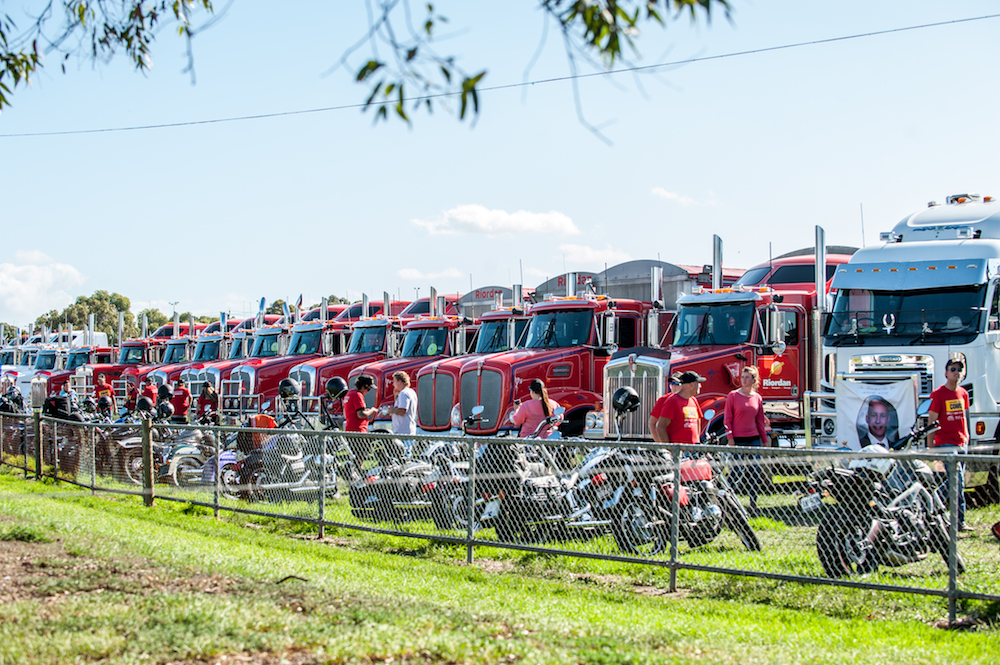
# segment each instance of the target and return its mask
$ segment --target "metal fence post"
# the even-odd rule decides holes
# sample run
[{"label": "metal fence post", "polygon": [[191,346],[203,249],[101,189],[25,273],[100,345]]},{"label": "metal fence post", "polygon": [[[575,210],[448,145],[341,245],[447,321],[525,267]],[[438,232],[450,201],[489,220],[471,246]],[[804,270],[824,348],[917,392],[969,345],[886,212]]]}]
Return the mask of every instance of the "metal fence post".
[{"label": "metal fence post", "polygon": [[96,494],[96,468],[97,464],[96,451],[96,436],[95,438],[96,431],[93,427],[86,429],[89,433],[91,465],[91,481],[92,495]]},{"label": "metal fence post", "polygon": [[37,408],[33,410],[33,431],[36,462],[36,481],[42,477],[41,428],[41,410]]},{"label": "metal fence post", "polygon": [[321,453],[319,470],[320,480],[320,493],[318,503],[318,517],[319,521],[318,536],[321,540],[325,538],[325,502],[326,492],[327,450],[326,445],[327,437],[322,435],[321,439],[320,452]]},{"label": "metal fence post", "polygon": [[949,504],[951,508],[949,521],[948,594],[949,625],[955,625],[957,611],[957,550],[960,490],[958,474],[959,469],[958,456],[952,455],[947,464]]},{"label": "metal fence post", "polygon": [[58,458],[59,454],[58,441],[58,424],[54,422],[52,424],[52,439],[53,461],[53,475],[56,481],[59,482],[59,469]]},{"label": "metal fence post", "polygon": [[[466,534],[467,542],[467,563],[472,564],[474,550],[472,542],[474,535],[476,484],[476,442],[472,442],[470,448],[470,457],[467,515],[467,530]],[[501,505],[501,511],[504,509]]]},{"label": "metal fence post", "polygon": [[224,433],[220,430],[216,430],[214,447],[215,463],[214,486],[213,506],[214,518],[218,521],[220,509],[221,477],[222,472],[221,451],[222,453],[221,442]]},{"label": "metal fence post", "polygon": [[680,448],[676,445],[669,446],[671,457],[671,463],[673,478],[673,492],[671,498],[670,539],[670,577],[669,586],[671,594],[676,591],[679,534],[679,517],[681,485],[680,470]]},{"label": "metal fence post", "polygon": [[144,506],[152,507],[154,498],[153,489],[153,461],[152,457],[151,424],[148,418],[141,419],[141,438],[143,466],[142,473],[143,495]]}]

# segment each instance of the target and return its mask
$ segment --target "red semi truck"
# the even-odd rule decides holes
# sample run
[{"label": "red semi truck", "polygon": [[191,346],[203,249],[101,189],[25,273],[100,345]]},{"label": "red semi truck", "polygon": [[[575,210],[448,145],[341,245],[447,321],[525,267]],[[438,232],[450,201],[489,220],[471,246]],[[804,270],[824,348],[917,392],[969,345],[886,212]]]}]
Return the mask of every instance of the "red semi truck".
[{"label": "red semi truck", "polygon": [[425,366],[416,373],[416,385],[419,427],[424,431],[438,433],[461,426],[459,379],[461,368],[471,360],[520,348],[530,318],[522,308],[499,308],[485,313],[480,317],[475,346],[470,354],[436,361]]},{"label": "red semi truck", "polygon": [[[732,287],[698,292],[678,298],[678,311],[666,335],[671,344],[662,348],[621,348],[604,367],[603,404],[609,405],[612,393],[621,386],[632,386],[640,395],[641,407],[624,419],[621,434],[626,439],[651,439],[647,421],[654,402],[667,391],[668,376],[679,371],[694,371],[707,378],[697,399],[703,410],[714,409],[715,415],[706,426],[713,430],[721,429],[726,394],[739,386],[743,367],[756,365],[761,379],[758,390],[763,398],[765,411],[782,446],[804,445],[800,397],[812,385],[819,340],[813,333],[812,317],[816,307],[815,256],[803,250],[750,269]],[[597,411],[587,419],[587,438],[617,438],[613,413]],[[837,266],[850,260],[850,253],[826,254],[826,291]],[[851,248],[829,248],[846,253]]]},{"label": "red semi truck", "polygon": [[[410,376],[411,385],[415,385],[416,374],[423,367],[444,357],[464,355],[478,327],[467,319],[449,316],[428,316],[415,319],[404,326],[402,349],[398,357],[366,364],[355,368],[348,375],[348,386],[353,386],[358,376],[364,375],[372,378],[375,387],[365,395],[366,406],[390,406],[393,402],[392,374],[397,371],[405,371]],[[387,416],[379,416],[369,427],[369,431],[391,431],[391,419]]]},{"label": "red semi truck", "polygon": [[[456,421],[467,419],[476,405],[483,405],[482,421],[469,427],[469,434],[490,435],[501,429],[514,429],[508,417],[513,413],[515,400],[529,398],[528,385],[536,378],[545,382],[550,397],[565,407],[565,419],[561,428],[566,435],[582,434],[586,413],[601,407],[603,367],[617,347],[644,345],[655,311],[649,302],[590,295],[555,298],[531,305],[524,349],[474,358],[462,364],[458,379],[459,405]],[[434,385],[423,389],[439,394],[444,391]]]}]

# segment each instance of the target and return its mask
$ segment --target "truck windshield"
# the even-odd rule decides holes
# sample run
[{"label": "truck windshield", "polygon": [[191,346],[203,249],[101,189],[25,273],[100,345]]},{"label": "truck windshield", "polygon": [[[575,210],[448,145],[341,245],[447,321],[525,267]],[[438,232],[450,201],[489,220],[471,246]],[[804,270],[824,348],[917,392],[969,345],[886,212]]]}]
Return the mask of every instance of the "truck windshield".
[{"label": "truck windshield", "polygon": [[572,310],[540,313],[531,318],[527,333],[526,348],[556,348],[583,345],[591,342],[592,320],[592,310]]},{"label": "truck windshield", "polygon": [[963,344],[971,342],[982,329],[986,285],[971,285],[958,287],[904,291],[876,291],[860,289],[841,289],[838,293],[824,333],[829,344],[863,343],[882,337],[878,343],[903,344]]},{"label": "truck windshield", "polygon": [[73,370],[88,363],[89,361],[89,352],[77,352],[73,353],[69,353],[65,370]]},{"label": "truck windshield", "polygon": [[289,350],[289,355],[306,355],[319,353],[321,348],[322,334],[322,329],[318,328],[314,330],[298,331],[292,334]]},{"label": "truck windshield", "polygon": [[193,360],[203,362],[217,360],[219,356],[220,340],[217,339],[198,340],[196,347]]},{"label": "truck windshield", "polygon": [[164,355],[163,362],[165,364],[170,364],[182,362],[186,361],[186,343],[182,344],[168,344]]},{"label": "truck windshield", "polygon": [[50,353],[41,353],[37,356],[34,368],[37,370],[50,370],[54,368],[56,364],[56,354],[52,352]]},{"label": "truck windshield", "polygon": [[259,358],[264,357],[271,357],[279,355],[279,334],[261,334],[255,338],[253,349],[251,353],[251,357]]},{"label": "truck windshield", "polygon": [[0,353],[0,364],[6,365],[10,364],[14,364],[14,351],[8,351]]},{"label": "truck windshield", "polygon": [[428,357],[443,354],[447,337],[447,329],[443,327],[435,328],[421,328],[408,331],[404,340],[403,357]]},{"label": "truck windshield", "polygon": [[119,359],[119,364],[142,364],[144,357],[144,348],[140,346],[127,346],[122,348]]},{"label": "truck windshield", "polygon": [[[494,353],[509,350],[508,329],[509,321],[488,321],[482,324],[474,353]],[[519,319],[514,322],[514,327],[515,348],[519,343],[527,325],[527,320]]]},{"label": "truck windshield", "polygon": [[749,341],[753,333],[754,307],[753,303],[717,304],[694,305],[686,304],[681,306],[676,318],[676,328],[673,346],[728,345],[740,344]]},{"label": "truck windshield", "polygon": [[248,340],[244,338],[237,338],[233,340],[229,355],[228,355],[227,359],[232,360],[240,359],[244,358],[246,349],[250,345],[246,344]]},{"label": "truck windshield", "polygon": [[384,342],[386,335],[386,330],[385,326],[378,326],[376,327],[366,327],[354,328],[351,337],[349,348],[349,353],[372,353],[381,351],[384,347]]}]

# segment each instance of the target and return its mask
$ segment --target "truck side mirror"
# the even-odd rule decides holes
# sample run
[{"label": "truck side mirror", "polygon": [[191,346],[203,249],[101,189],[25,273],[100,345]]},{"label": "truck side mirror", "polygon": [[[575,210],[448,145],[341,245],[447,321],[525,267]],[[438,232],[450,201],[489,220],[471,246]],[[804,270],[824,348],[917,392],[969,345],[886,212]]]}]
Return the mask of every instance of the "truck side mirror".
[{"label": "truck side mirror", "polygon": [[617,319],[613,313],[607,313],[603,319],[602,346],[610,346],[614,345],[616,341]]}]

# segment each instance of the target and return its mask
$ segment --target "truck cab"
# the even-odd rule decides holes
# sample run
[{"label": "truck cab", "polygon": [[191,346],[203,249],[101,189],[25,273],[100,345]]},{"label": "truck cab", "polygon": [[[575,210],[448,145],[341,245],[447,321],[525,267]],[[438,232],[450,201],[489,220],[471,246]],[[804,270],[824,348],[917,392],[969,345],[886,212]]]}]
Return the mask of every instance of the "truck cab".
[{"label": "truck cab", "polygon": [[459,378],[462,366],[470,360],[493,354],[506,352],[522,347],[529,320],[527,313],[521,308],[500,307],[482,315],[479,320],[479,329],[476,335],[475,344],[470,354],[439,360],[423,367],[416,374],[416,385],[419,427],[426,432],[443,432],[461,425]]},{"label": "truck cab", "polygon": [[556,297],[532,305],[523,348],[470,360],[462,365],[459,378],[459,421],[468,418],[476,405],[483,405],[482,421],[467,429],[471,434],[490,435],[515,426],[510,422],[516,400],[529,399],[528,386],[536,377],[545,383],[549,396],[565,408],[564,423],[560,428],[565,435],[574,436],[583,433],[586,414],[600,408],[604,366],[619,347],[634,347],[646,344],[652,303],[634,300],[612,299],[602,295]]},{"label": "truck cab", "polygon": [[[373,380],[374,388],[365,395],[366,406],[390,406],[394,401],[392,379],[393,372],[404,371],[410,376],[411,385],[415,385],[416,374],[421,368],[442,358],[464,355],[477,328],[471,321],[451,316],[421,316],[403,327],[402,349],[398,357],[370,363],[355,368],[348,374],[348,385],[353,386],[357,378],[363,374]],[[391,419],[387,416],[379,416],[369,426],[369,431],[391,431]]]},{"label": "truck cab", "polygon": [[[931,201],[927,208],[903,218],[892,230],[881,234],[881,243],[861,249],[834,277],[837,296],[823,331],[823,391],[835,394],[841,381],[865,381],[866,376],[917,377],[917,400],[927,399],[933,389],[945,383],[945,365],[951,358],[963,361],[967,371],[961,384],[969,393],[970,452],[996,452],[1000,431],[1000,206],[992,198],[971,194],[949,195],[943,205]],[[993,502],[1000,496],[995,465],[973,470],[965,485]],[[821,422],[819,441],[840,445],[852,441],[849,423],[842,423],[839,415],[828,414]]]},{"label": "truck cab", "polygon": [[323,397],[326,383],[332,378],[337,377],[347,380],[352,371],[359,367],[393,357],[399,353],[400,328],[394,320],[383,317],[374,317],[360,320],[351,326],[350,340],[345,353],[335,356],[315,358],[294,366],[287,375],[300,383],[302,397],[306,399],[303,409],[312,411],[318,406],[317,399]]},{"label": "truck cab", "polygon": [[89,364],[109,364],[114,356],[114,349],[109,346],[84,346],[70,349],[64,366],[61,370],[53,371],[48,374],[46,393],[50,395],[59,393],[64,387],[69,388],[69,384],[79,369]]}]

